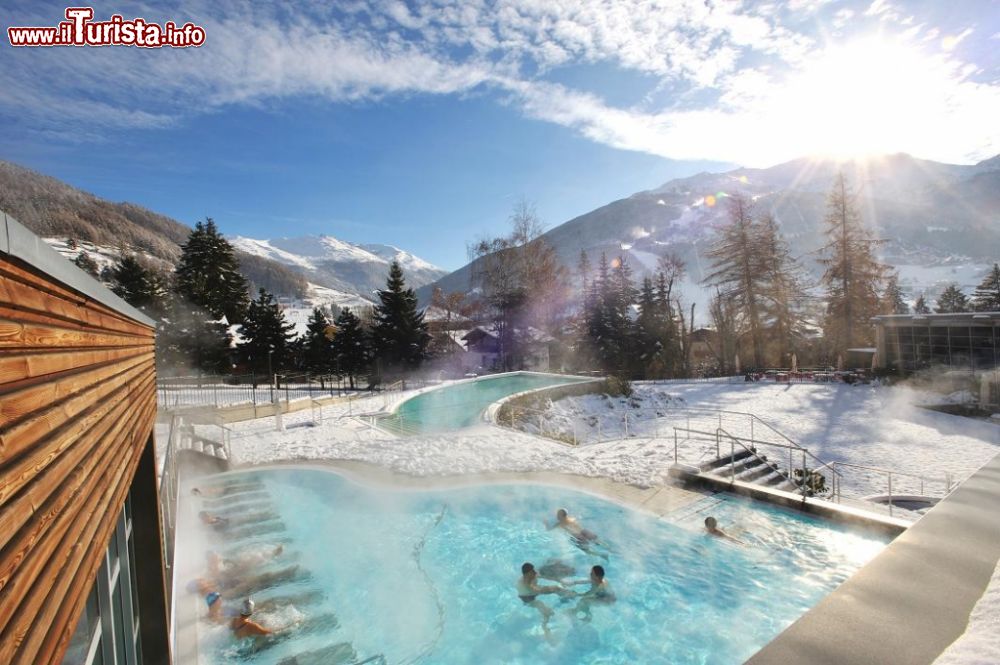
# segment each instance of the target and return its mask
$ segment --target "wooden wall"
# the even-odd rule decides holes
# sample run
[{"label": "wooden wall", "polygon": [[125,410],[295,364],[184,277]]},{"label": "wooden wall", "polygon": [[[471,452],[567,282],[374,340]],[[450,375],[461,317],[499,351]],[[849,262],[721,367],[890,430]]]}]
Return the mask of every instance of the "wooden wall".
[{"label": "wooden wall", "polygon": [[151,439],[156,407],[153,328],[144,323],[58,282],[30,264],[0,250],[0,664],[60,663],[115,525],[144,448]]}]

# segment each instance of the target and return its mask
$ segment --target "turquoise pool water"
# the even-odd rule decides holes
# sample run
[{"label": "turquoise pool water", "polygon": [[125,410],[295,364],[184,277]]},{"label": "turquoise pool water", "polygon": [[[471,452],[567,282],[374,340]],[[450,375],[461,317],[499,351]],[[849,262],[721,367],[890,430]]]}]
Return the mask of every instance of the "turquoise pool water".
[{"label": "turquoise pool water", "polygon": [[460,429],[474,425],[480,421],[483,411],[491,404],[509,395],[528,390],[579,382],[580,378],[554,375],[519,373],[482,378],[428,391],[403,402],[394,413],[395,417],[387,420],[388,426],[399,425],[409,431],[442,431]]},{"label": "turquoise pool water", "polygon": [[[284,542],[283,553],[246,574],[259,575],[297,565],[293,577],[253,591],[256,601],[291,600],[289,605],[258,613],[258,619],[273,626],[293,624],[284,637],[258,651],[235,640],[226,628],[199,619],[202,661],[215,664],[423,663],[445,665],[464,663],[643,663],[740,664],[877,553],[888,539],[859,534],[802,514],[725,495],[708,496],[661,520],[581,492],[538,485],[491,485],[439,491],[408,492],[369,488],[322,470],[285,467],[218,477],[261,484],[253,504],[243,503],[243,511],[274,510],[265,534],[212,533],[205,527],[209,539],[223,556],[237,558],[270,550]],[[576,602],[549,595],[539,597],[555,611],[548,639],[542,632],[539,612],[519,601],[514,585],[524,560],[540,565],[558,559],[584,578],[592,565],[602,563],[618,599],[614,605],[594,607],[590,622],[573,612]],[[557,507],[565,507],[612,546],[607,561],[576,549],[564,532],[544,526]],[[702,520],[711,513],[721,526],[746,542],[745,546],[712,538],[701,531]],[[203,502],[202,507],[222,512],[239,504],[235,497]],[[240,601],[226,598],[224,609],[232,612]]]}]

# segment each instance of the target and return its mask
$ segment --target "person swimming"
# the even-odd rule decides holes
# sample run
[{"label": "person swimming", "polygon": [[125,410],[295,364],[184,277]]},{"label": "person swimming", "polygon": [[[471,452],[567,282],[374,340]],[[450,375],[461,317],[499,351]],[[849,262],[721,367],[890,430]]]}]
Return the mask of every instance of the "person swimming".
[{"label": "person swimming", "polygon": [[557,528],[561,528],[570,535],[571,542],[577,547],[586,553],[608,560],[608,553],[596,551],[594,546],[601,546],[607,548],[597,534],[585,528],[564,509],[560,508],[556,513],[556,520],[553,524],[546,523],[546,527],[550,530]]},{"label": "person swimming", "polygon": [[746,545],[745,542],[726,533],[718,527],[716,518],[710,516],[705,518],[704,523],[707,533],[715,537],[729,540],[742,545]]}]

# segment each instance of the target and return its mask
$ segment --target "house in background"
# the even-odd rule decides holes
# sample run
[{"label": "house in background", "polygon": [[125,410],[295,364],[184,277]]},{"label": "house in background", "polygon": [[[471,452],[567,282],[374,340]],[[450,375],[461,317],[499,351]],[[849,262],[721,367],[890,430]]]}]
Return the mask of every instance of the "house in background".
[{"label": "house in background", "polygon": [[[466,352],[462,359],[462,366],[468,372],[480,373],[500,370],[501,358],[499,338],[495,333],[482,327],[475,327],[461,338],[465,345]],[[548,371],[550,367],[550,346],[557,341],[548,334],[532,327],[514,332],[519,341],[521,357],[518,368],[534,371]]]}]

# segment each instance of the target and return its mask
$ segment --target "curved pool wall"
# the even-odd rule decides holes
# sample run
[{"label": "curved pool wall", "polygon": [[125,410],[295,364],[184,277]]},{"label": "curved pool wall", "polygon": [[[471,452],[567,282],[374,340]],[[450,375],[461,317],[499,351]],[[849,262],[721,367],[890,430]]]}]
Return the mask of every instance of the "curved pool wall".
[{"label": "curved pool wall", "polygon": [[460,381],[447,385],[426,390],[393,406],[390,417],[382,422],[390,429],[396,428],[411,432],[431,433],[449,431],[471,427],[482,421],[484,412],[494,403],[514,395],[550,387],[595,380],[587,377],[528,372],[514,372]]},{"label": "curved pool wall", "polygon": [[[196,524],[197,537],[183,541],[233,559],[269,552],[280,542],[285,550],[246,574],[263,576],[296,566],[294,574],[251,590],[258,604],[275,606],[257,615],[267,625],[295,624],[286,637],[258,651],[234,639],[226,627],[207,622],[203,600],[180,588],[176,604],[197,607],[196,631],[200,662],[212,664],[306,662],[337,662],[338,653],[348,663],[383,656],[386,663],[682,663],[742,663],[881,550],[888,538],[859,533],[801,513],[723,494],[707,496],[660,519],[598,497],[562,487],[526,484],[503,484],[417,491],[362,485],[322,468],[278,467],[200,478],[199,487],[222,482],[256,486],[254,497],[188,498],[188,511],[213,510],[237,521],[244,515],[263,514],[265,529],[236,525],[223,532]],[[593,564],[603,564],[618,599],[614,605],[594,607],[590,621],[572,611],[577,601],[561,602],[554,594],[539,597],[555,611],[548,639],[541,630],[539,611],[520,602],[513,586],[523,560],[540,565],[557,558],[582,579]],[[611,545],[607,560],[578,550],[561,530],[548,531],[542,521],[563,506]],[[700,524],[709,513],[746,545],[708,537]],[[236,610],[240,597],[224,597],[224,611]],[[187,552],[186,562],[204,561],[204,551]]]}]

